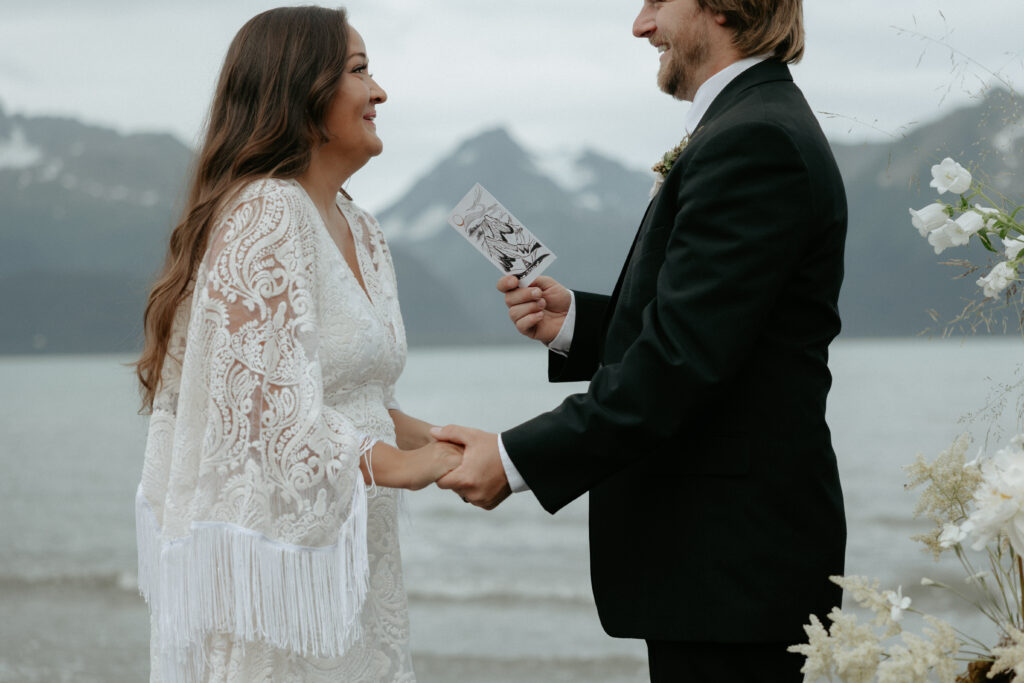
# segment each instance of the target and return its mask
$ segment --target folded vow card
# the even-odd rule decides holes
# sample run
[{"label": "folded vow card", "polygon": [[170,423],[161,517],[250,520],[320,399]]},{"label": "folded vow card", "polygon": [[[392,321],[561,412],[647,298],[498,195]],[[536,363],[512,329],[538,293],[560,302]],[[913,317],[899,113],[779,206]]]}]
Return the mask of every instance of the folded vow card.
[{"label": "folded vow card", "polygon": [[476,184],[456,206],[448,217],[449,224],[466,239],[503,273],[518,276],[521,287],[531,284],[557,257],[480,184]]}]

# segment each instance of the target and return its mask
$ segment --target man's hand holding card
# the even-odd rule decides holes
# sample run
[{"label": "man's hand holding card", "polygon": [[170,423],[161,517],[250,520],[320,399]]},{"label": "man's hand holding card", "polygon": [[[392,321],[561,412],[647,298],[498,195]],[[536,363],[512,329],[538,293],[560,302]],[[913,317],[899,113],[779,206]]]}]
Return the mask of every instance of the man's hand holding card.
[{"label": "man's hand holding card", "polygon": [[564,323],[572,302],[572,296],[569,290],[552,278],[545,276],[537,277],[530,286],[520,287],[517,279],[513,276],[506,276],[499,279],[497,289],[505,295],[505,303],[509,311],[509,315],[517,330],[525,336],[548,345],[558,336]]}]

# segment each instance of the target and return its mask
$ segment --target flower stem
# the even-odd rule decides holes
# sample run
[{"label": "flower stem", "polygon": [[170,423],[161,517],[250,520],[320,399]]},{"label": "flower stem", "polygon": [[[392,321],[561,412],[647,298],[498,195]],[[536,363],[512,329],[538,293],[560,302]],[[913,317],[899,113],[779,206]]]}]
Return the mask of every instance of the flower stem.
[{"label": "flower stem", "polygon": [[[1013,609],[1007,595],[1008,587],[1012,595],[1016,596],[1016,590],[1013,585],[1013,578],[1012,569],[1003,569],[1001,547],[995,552],[988,546],[987,551],[992,572],[992,576],[999,588],[1000,595],[1005,609],[1006,620],[1013,621]],[[961,548],[957,547],[957,554],[964,557],[963,561],[967,562]],[[996,618],[991,619],[1002,629],[1004,625]],[[1004,584],[1004,576],[1006,581],[1009,585]],[[993,603],[997,602],[993,599]]]},{"label": "flower stem", "polygon": [[1023,620],[1024,618],[1024,557],[1018,555],[1016,559],[1017,559],[1019,583],[1021,590],[1020,596],[1022,609],[1020,615]]}]

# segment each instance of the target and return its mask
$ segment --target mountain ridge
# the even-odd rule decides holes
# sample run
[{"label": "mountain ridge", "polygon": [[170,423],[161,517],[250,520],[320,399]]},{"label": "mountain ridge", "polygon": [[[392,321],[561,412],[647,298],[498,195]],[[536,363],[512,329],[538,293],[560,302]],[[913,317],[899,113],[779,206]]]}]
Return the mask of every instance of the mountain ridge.
[{"label": "mountain ridge", "polygon": [[[132,351],[141,341],[141,317],[148,286],[163,258],[167,237],[177,213],[192,152],[172,135],[156,133],[126,135],[66,118],[10,115],[0,108],[0,286],[17,295],[0,299],[0,353]],[[480,182],[559,256],[548,273],[572,288],[610,292],[646,206],[653,176],[593,150],[557,154],[526,149],[503,128],[488,128],[465,138],[406,188],[378,217],[392,247],[410,345],[519,343],[494,285],[500,273],[445,224],[447,213],[474,183]],[[980,296],[969,283],[952,279],[958,272],[939,265],[952,251],[938,257],[910,225],[908,207],[919,208],[937,198],[926,182],[930,166],[948,155],[971,167],[1009,197],[1024,197],[1024,124],[1020,98],[997,89],[971,107],[954,111],[887,143],[832,144],[847,187],[850,209],[845,283],[840,304],[846,336],[907,336],[934,325],[927,310],[945,306],[939,317],[952,318],[967,297]],[[962,249],[954,255],[985,265],[987,254]]]}]

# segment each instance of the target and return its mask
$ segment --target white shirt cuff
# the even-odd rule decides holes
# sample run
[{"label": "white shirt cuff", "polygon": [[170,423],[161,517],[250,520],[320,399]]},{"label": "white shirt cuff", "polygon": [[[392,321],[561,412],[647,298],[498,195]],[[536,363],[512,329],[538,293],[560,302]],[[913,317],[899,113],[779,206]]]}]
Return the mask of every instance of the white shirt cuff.
[{"label": "white shirt cuff", "polygon": [[513,493],[528,491],[529,487],[511,460],[505,448],[500,433],[498,436],[498,444],[500,457],[508,482]]},{"label": "white shirt cuff", "polygon": [[576,313],[574,292],[570,289],[570,305],[565,318],[563,324],[555,338],[547,345],[548,349],[562,356],[568,356],[573,337],[574,331]]}]

